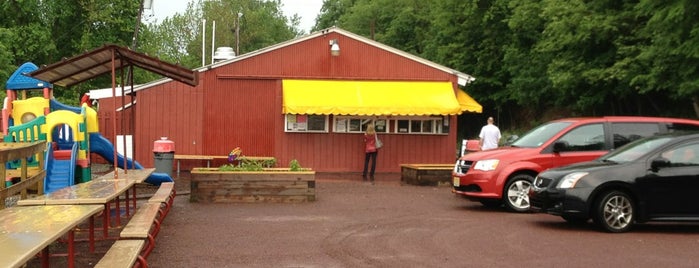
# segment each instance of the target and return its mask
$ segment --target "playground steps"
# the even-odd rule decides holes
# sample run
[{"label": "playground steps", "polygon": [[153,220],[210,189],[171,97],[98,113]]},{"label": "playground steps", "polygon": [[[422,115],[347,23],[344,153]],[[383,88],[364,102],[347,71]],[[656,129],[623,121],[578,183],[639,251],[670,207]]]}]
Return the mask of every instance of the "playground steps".
[{"label": "playground steps", "polygon": [[53,164],[49,173],[51,175],[51,179],[46,186],[47,192],[52,192],[58,189],[73,185],[72,179],[70,175],[71,161],[69,160],[60,160],[56,159]]},{"label": "playground steps", "polygon": [[70,150],[57,150],[52,154],[54,154],[54,158],[58,160],[70,160],[70,159],[72,155],[72,151]]}]

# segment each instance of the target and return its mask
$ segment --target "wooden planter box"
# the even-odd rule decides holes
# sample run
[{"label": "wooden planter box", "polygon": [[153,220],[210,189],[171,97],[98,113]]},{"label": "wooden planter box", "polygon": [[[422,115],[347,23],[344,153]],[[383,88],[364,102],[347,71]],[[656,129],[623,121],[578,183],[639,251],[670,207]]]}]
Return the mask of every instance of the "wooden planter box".
[{"label": "wooden planter box", "polygon": [[451,173],[454,167],[454,164],[401,164],[401,182],[404,183],[414,185],[427,185],[432,186],[451,185]]},{"label": "wooden planter box", "polygon": [[270,168],[260,172],[238,171],[220,171],[216,168],[194,168],[191,172],[191,188],[190,201],[205,203],[244,203],[259,202],[282,203],[293,203],[315,201],[315,171],[290,171],[286,168]]}]

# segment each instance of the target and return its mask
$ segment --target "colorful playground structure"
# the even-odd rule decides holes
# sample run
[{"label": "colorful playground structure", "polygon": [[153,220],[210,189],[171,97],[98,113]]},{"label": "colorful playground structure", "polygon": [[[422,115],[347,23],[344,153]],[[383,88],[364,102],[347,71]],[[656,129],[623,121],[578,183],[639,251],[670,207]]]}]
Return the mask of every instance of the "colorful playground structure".
[{"label": "colorful playground structure", "polygon": [[[27,62],[20,66],[10,77],[6,85],[7,94],[2,111],[2,126],[5,143],[47,141],[47,147],[43,159],[46,176],[43,185],[43,192],[48,193],[67,186],[91,180],[91,164],[90,153],[95,153],[111,163],[116,163],[121,169],[144,169],[140,164],[119,154],[114,160],[114,147],[111,142],[99,133],[97,112],[86,104],[76,107],[64,105],[53,98],[53,87],[50,83],[23,75],[38,69],[33,63]],[[40,168],[38,160],[34,157],[27,160],[30,167]],[[19,168],[19,161],[15,161],[6,164],[8,170]],[[172,181],[171,177],[163,178],[161,174],[155,174],[155,181]],[[6,178],[6,186],[12,186],[12,178]]]}]

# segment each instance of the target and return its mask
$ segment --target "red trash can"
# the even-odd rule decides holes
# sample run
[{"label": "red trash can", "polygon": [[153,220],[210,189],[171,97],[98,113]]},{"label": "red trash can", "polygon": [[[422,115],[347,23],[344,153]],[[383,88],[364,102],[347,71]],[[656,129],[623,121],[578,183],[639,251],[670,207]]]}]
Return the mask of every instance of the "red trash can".
[{"label": "red trash can", "polygon": [[167,137],[161,137],[161,139],[154,142],[153,153],[154,151],[154,158],[155,172],[160,173],[167,173],[171,178],[172,174],[173,164],[174,160],[175,146],[174,142],[167,139]]}]

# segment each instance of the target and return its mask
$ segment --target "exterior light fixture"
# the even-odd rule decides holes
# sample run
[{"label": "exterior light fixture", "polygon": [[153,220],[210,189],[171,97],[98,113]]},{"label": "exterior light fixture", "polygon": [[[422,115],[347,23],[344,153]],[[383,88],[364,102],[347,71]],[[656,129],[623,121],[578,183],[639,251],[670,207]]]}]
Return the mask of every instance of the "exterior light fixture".
[{"label": "exterior light fixture", "polygon": [[337,39],[333,39],[329,41],[330,48],[330,52],[332,56],[339,56],[340,54],[340,49],[339,44]]}]

